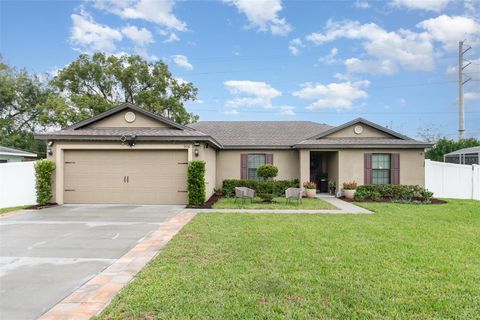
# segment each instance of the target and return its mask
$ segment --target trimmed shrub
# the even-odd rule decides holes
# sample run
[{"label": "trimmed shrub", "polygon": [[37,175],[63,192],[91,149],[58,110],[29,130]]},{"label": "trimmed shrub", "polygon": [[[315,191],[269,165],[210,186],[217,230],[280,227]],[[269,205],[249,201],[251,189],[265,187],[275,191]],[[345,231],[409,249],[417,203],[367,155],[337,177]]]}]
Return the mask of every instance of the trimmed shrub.
[{"label": "trimmed shrub", "polygon": [[266,180],[276,177],[278,174],[278,168],[275,166],[271,164],[266,164],[258,167],[256,171],[257,175],[258,176],[263,178]]},{"label": "trimmed shrub", "polygon": [[433,193],[420,186],[416,185],[394,185],[388,184],[386,185],[364,185],[358,186],[355,196],[355,201],[363,201],[368,199],[374,201],[378,201],[382,198],[388,198],[392,200],[392,201],[409,202],[416,200],[419,200],[423,202],[430,202],[433,195]]},{"label": "trimmed shrub", "polygon": [[36,197],[38,205],[47,205],[50,201],[53,196],[52,185],[52,176],[55,169],[55,163],[50,160],[43,159],[36,161],[34,166],[35,170],[36,184]]},{"label": "trimmed shrub", "polygon": [[228,197],[233,197],[235,193],[235,187],[247,187],[255,190],[257,194],[263,193],[265,194],[272,193],[273,189],[273,196],[284,196],[286,189],[292,187],[299,188],[299,182],[297,179],[293,180],[266,180],[268,181],[260,180],[248,180],[228,179],[223,181],[223,185],[222,190],[223,194]]},{"label": "trimmed shrub", "polygon": [[196,206],[200,206],[204,204],[206,200],[205,174],[205,162],[203,161],[196,160],[190,162],[188,166],[188,175],[187,179],[188,189],[188,201],[189,205]]}]

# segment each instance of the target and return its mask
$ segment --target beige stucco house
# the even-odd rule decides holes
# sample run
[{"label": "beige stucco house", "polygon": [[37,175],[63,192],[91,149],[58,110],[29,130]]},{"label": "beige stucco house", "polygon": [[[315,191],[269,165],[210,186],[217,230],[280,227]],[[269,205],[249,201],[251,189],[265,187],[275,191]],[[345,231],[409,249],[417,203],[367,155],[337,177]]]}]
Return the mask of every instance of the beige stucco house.
[{"label": "beige stucco house", "polygon": [[54,200],[58,203],[187,204],[186,178],[188,162],[192,160],[205,160],[207,197],[213,194],[215,188],[221,188],[223,179],[256,179],[256,166],[271,162],[279,168],[278,179],[298,179],[302,181],[316,181],[323,190],[327,180],[334,180],[338,185],[347,181],[355,181],[359,184],[371,183],[382,184],[386,183],[424,185],[424,149],[431,144],[412,139],[384,127],[360,118],[337,127],[308,121],[206,121],[183,126],[127,102],[106,112],[59,131],[36,135],[48,143],[48,158],[56,162],[56,170],[54,180]]}]

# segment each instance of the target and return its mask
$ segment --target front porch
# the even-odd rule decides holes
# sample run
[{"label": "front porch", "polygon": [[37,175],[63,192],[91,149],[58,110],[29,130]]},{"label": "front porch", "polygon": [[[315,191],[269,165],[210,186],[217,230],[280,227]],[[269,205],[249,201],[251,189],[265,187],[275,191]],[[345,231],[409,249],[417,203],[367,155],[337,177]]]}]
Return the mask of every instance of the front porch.
[{"label": "front porch", "polygon": [[339,177],[339,160],[338,151],[308,150],[301,150],[299,155],[300,159],[300,182],[311,181],[315,182],[317,185],[317,193],[329,193],[328,182],[334,180],[338,191]]}]

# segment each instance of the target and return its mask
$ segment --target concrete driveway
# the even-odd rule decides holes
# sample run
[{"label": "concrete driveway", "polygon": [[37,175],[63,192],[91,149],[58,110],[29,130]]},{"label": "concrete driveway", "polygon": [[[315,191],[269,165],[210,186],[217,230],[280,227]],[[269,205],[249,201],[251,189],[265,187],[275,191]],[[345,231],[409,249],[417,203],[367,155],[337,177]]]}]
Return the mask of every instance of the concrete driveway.
[{"label": "concrete driveway", "polygon": [[161,224],[168,220],[182,210],[183,206],[109,206],[97,205],[81,206],[66,205],[0,218],[0,319],[36,319],[77,288],[117,260],[150,233],[159,228]]}]

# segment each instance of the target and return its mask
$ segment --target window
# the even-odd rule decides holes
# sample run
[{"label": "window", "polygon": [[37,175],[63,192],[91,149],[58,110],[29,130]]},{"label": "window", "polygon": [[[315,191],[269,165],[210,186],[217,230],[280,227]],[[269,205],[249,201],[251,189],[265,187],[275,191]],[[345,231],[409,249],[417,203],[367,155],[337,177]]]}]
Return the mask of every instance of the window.
[{"label": "window", "polygon": [[390,184],[391,172],[391,158],[389,154],[372,154],[372,184]]},{"label": "window", "polygon": [[260,178],[258,177],[256,172],[258,167],[265,164],[266,162],[266,155],[264,154],[248,154],[247,169],[248,167],[248,179],[256,180],[260,180]]}]

